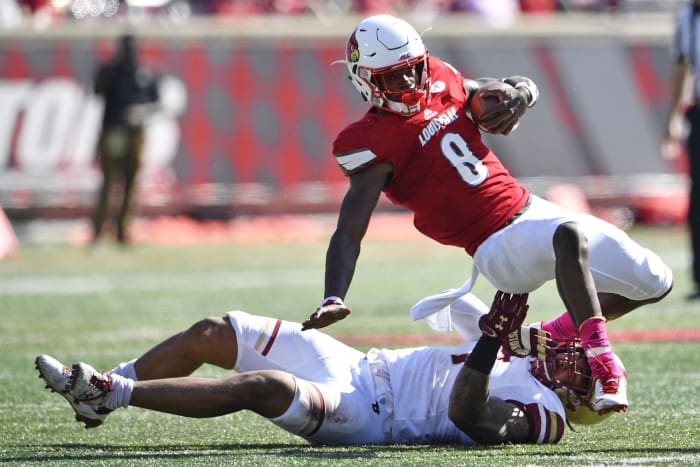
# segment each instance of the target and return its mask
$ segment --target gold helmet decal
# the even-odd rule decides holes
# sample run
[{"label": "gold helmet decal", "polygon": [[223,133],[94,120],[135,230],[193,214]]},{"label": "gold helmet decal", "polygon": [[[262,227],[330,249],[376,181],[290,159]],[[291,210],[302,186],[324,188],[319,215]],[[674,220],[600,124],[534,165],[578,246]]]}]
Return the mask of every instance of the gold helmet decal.
[{"label": "gold helmet decal", "polygon": [[346,59],[351,63],[355,63],[359,61],[360,55],[358,44],[356,37],[354,31],[347,43],[346,54]]}]

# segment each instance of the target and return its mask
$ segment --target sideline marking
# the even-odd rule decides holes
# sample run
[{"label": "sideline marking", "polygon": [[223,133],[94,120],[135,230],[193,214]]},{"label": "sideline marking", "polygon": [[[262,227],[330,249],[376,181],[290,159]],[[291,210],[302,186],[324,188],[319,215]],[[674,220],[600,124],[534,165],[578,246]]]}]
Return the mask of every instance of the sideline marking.
[{"label": "sideline marking", "polygon": [[[348,345],[415,345],[438,344],[458,344],[464,340],[457,334],[435,334],[413,335],[402,335],[335,336],[339,340]],[[607,334],[612,342],[691,342],[700,341],[700,329],[667,329],[665,330],[610,331]]]}]

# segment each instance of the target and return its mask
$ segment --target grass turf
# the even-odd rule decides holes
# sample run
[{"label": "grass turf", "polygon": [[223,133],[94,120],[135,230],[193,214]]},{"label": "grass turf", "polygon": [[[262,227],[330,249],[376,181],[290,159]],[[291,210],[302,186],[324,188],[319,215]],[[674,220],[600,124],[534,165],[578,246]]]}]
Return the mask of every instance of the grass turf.
[{"label": "grass turf", "polygon": [[[436,446],[311,447],[252,413],[238,413],[215,419],[188,419],[131,408],[111,414],[105,426],[87,431],[73,420],[73,413],[62,398],[45,390],[32,365],[36,353],[48,353],[68,363],[83,360],[103,369],[139,355],[160,340],[209,315],[220,315],[233,308],[299,321],[307,317],[321,298],[325,244],[231,245],[175,247],[137,246],[126,250],[106,244],[91,250],[58,245],[24,246],[18,258],[0,264],[0,421],[0,464],[117,465],[174,464],[185,465],[455,465],[568,465],[613,464],[700,465],[700,359],[698,342],[621,342],[613,345],[626,364],[630,378],[630,410],[594,427],[578,427],[575,433],[568,430],[559,445],[479,447]],[[346,319],[327,330],[338,337],[358,335],[417,335],[431,332],[424,324],[410,322],[409,307],[422,297],[462,283],[470,271],[470,260],[457,249],[438,246],[427,240],[421,243],[370,243],[365,245],[348,301],[355,311]],[[677,329],[700,328],[700,304],[682,300],[689,291],[686,239],[683,229],[639,228],[629,233],[641,243],[654,248],[675,271],[676,289],[661,303],[648,306],[608,325],[613,330]],[[557,315],[562,309],[553,283],[531,294],[529,320],[538,320]],[[474,291],[488,303],[494,291],[482,277]],[[196,373],[203,376],[222,376],[227,372],[206,366]]]}]

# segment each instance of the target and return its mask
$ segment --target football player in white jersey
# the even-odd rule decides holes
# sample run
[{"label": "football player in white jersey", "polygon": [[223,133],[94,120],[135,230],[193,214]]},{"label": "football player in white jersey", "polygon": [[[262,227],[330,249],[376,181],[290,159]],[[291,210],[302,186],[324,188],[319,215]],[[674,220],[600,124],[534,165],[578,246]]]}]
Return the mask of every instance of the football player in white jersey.
[{"label": "football player in white jersey", "polygon": [[[121,407],[133,406],[189,417],[213,417],[248,409],[314,444],[436,444],[555,443],[562,437],[568,412],[570,419],[578,422],[590,402],[592,386],[587,360],[579,344],[555,345],[546,331],[522,325],[527,309],[527,295],[509,295],[498,292],[490,309],[471,294],[456,302],[452,311],[465,342],[453,348],[425,347],[394,350],[377,348],[363,353],[317,330],[303,332],[300,324],[233,310],[221,318],[207,318],[153,347],[139,358],[119,365],[110,372],[99,372],[86,363],[77,363],[69,368],[47,354],[36,357],[37,368],[48,388],[61,394],[71,404],[77,419],[90,428],[101,425],[110,412]],[[238,374],[219,379],[188,376],[205,363],[236,370]],[[588,410],[596,422],[606,418]]]}]

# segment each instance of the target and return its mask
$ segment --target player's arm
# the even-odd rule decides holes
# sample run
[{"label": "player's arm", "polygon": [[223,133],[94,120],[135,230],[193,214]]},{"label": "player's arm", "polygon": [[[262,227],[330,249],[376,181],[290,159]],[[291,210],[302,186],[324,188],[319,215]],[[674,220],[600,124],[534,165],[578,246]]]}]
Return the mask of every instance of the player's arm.
[{"label": "player's arm", "polygon": [[366,232],[373,212],[377,204],[383,188],[390,179],[393,172],[393,165],[386,163],[380,163],[350,176],[350,185],[341,205],[336,229],[330,240],[326,255],[325,280],[325,298],[321,305],[302,325],[302,329],[322,328],[342,319],[350,313],[350,309],[345,306],[343,301],[348,290],[353,277],[363,238]]},{"label": "player's arm", "polygon": [[682,103],[686,82],[692,75],[692,69],[691,65],[692,55],[692,45],[689,51],[685,44],[683,30],[687,24],[687,17],[681,15],[676,18],[676,22],[673,40],[671,44],[671,54],[674,59],[670,77],[670,91],[668,112],[666,116],[661,150],[662,154],[665,158],[676,158],[680,154],[679,135],[677,120],[683,109]]},{"label": "player's arm", "polygon": [[563,435],[566,422],[560,415],[535,402],[525,404],[517,401],[505,400],[489,395],[490,373],[494,363],[501,343],[499,339],[486,336],[482,336],[457,376],[451,393],[448,416],[455,425],[472,439],[480,444],[527,443],[557,443]]},{"label": "player's arm", "polygon": [[689,64],[683,57],[679,57],[673,65],[670,82],[670,95],[668,111],[666,117],[662,142],[661,151],[662,156],[666,159],[676,159],[681,153],[680,140],[678,128],[676,121],[683,108],[681,104],[685,87],[686,81],[691,75]]},{"label": "player's arm", "polygon": [[508,294],[498,291],[487,314],[480,319],[480,327],[482,334],[457,376],[450,395],[448,417],[461,430],[477,442],[484,444],[541,442],[556,442],[561,437],[562,429],[555,430],[555,436],[543,436],[542,431],[542,415],[546,410],[541,410],[536,406],[522,405],[514,401],[506,401],[489,395],[490,375],[502,344],[509,342],[510,336],[521,328],[529,308],[527,304],[528,294]]},{"label": "player's arm", "polygon": [[490,372],[494,364],[501,344],[498,339],[482,335],[457,376],[451,392],[448,415],[451,421],[462,431],[475,441],[481,444],[524,443],[530,439],[530,424],[522,408],[512,403],[489,395]]},{"label": "player's arm", "polygon": [[512,86],[517,90],[524,100],[527,107],[533,107],[537,102],[539,95],[539,90],[534,81],[527,77],[518,75],[514,75],[503,79],[502,81]]},{"label": "player's arm", "polygon": [[467,105],[469,105],[474,93],[484,84],[497,81],[502,81],[514,87],[522,97],[528,108],[534,106],[539,96],[539,91],[535,82],[527,77],[518,75],[514,75],[500,80],[486,77],[475,79],[464,78],[464,88],[467,95]]}]

